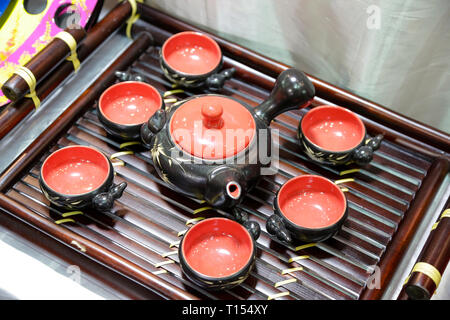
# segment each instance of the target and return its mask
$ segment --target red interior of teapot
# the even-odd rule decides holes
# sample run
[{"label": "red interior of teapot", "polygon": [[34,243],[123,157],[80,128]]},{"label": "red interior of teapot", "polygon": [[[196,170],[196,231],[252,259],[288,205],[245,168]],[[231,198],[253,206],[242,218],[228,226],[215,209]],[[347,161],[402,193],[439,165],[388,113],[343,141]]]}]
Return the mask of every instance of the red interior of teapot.
[{"label": "red interior of teapot", "polygon": [[165,42],[162,48],[162,56],[165,61],[173,70],[190,75],[202,75],[210,72],[217,68],[220,63],[222,55],[219,45],[211,38],[203,34],[196,32],[182,32],[174,35]]},{"label": "red interior of teapot", "polygon": [[277,200],[281,212],[288,220],[297,225],[306,228],[322,228],[330,226],[334,224],[340,220],[344,214],[346,209],[346,201],[345,196],[338,186],[329,180],[320,176],[310,175],[303,175],[288,180],[280,189]]},{"label": "red interior of teapot", "polygon": [[108,160],[101,152],[91,147],[79,146],[68,147],[63,148],[51,154],[44,162],[41,169],[41,174],[44,181],[49,188],[59,193],[69,195],[77,195],[86,193],[95,190],[105,182],[108,177],[110,168]]},{"label": "red interior of teapot", "polygon": [[343,151],[347,151],[354,148],[360,144],[365,137],[365,128],[363,123],[359,117],[354,113],[344,108],[336,106],[319,106],[307,112],[302,119],[301,128],[304,135],[309,141],[324,150],[338,152]]},{"label": "red interior of teapot", "polygon": [[211,218],[200,222],[195,225],[185,234],[181,250],[188,265],[194,270],[206,276],[217,278],[229,276],[239,271],[248,264],[252,256],[253,248],[253,242],[250,234],[243,226],[236,222],[225,218]]},{"label": "red interior of teapot", "polygon": [[99,100],[99,109],[106,118],[112,122],[124,125],[138,125],[147,121],[162,105],[162,99],[158,91],[152,86],[142,82],[128,81],[115,84],[104,91]]}]

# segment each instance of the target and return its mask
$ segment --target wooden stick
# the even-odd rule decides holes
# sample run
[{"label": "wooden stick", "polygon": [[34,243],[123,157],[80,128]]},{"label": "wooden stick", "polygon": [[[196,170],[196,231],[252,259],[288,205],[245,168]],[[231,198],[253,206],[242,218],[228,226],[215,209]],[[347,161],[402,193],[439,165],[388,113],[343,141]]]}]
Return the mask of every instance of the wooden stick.
[{"label": "wooden stick", "polygon": [[[25,67],[32,72],[36,79],[36,85],[51,71],[62,62],[70,52],[68,45],[62,40],[58,38],[54,38],[51,42],[28,62]],[[1,89],[6,97],[13,101],[17,101],[26,95],[30,89],[26,81],[22,77],[17,74],[13,74],[3,85]],[[87,36],[85,31],[81,26],[78,28],[69,28],[65,29],[75,40],[78,48],[80,42]]]},{"label": "wooden stick", "polygon": [[[437,288],[437,283],[444,272],[450,258],[450,241],[449,237],[450,231],[450,197],[447,201],[446,208],[435,223],[423,248],[414,267],[415,271],[411,273],[398,299],[404,299],[404,293],[409,299],[418,300],[430,299]],[[434,274],[437,270],[438,274]]]},{"label": "wooden stick", "polygon": [[[125,22],[131,13],[131,6],[126,0],[118,5],[90,30],[79,49],[78,50],[78,59],[82,62],[107,38]],[[29,99],[22,99],[8,105],[0,114],[0,139],[2,138],[27,115],[34,109],[34,103]],[[46,98],[54,89],[72,73],[74,69],[71,61],[64,61],[57,68],[53,70],[39,86],[36,91],[38,97],[42,100]]]}]

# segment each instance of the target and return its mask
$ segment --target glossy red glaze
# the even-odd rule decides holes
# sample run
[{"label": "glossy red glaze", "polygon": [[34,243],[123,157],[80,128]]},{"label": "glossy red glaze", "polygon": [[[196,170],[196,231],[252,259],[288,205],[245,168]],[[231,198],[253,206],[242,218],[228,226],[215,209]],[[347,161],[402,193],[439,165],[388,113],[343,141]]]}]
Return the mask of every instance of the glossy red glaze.
[{"label": "glossy red glaze", "polygon": [[253,244],[251,236],[247,230],[237,222],[223,218],[211,218],[200,222],[195,225],[185,234],[181,249],[184,257],[188,265],[197,272],[206,276],[217,278],[227,277],[239,271],[247,265],[252,257],[253,249]]},{"label": "glossy red glaze", "polygon": [[342,218],[346,209],[346,201],[345,196],[338,186],[329,180],[320,176],[310,175],[303,175],[291,179],[284,184],[280,190],[277,198],[278,206],[285,217],[293,223],[305,228],[321,228],[333,225]]},{"label": "glossy red glaze", "polygon": [[223,107],[220,105],[208,104],[204,104],[202,107],[201,112],[203,117],[203,121],[206,128],[215,128],[220,129],[223,125],[223,121],[222,117],[223,113]]},{"label": "glossy red glaze", "polygon": [[152,86],[145,83],[132,81],[128,81],[115,84],[103,92],[99,100],[99,109],[106,118],[112,122],[124,125],[137,125],[145,122],[162,106],[162,99],[158,91]]},{"label": "glossy red glaze", "polygon": [[210,72],[217,68],[221,61],[222,55],[219,45],[211,38],[201,33],[195,32],[182,32],[174,35],[165,41],[162,47],[162,56],[165,61],[173,70],[190,75],[202,75]]},{"label": "glossy red glaze", "polygon": [[304,136],[311,142],[322,149],[336,152],[343,151],[347,151],[354,148],[360,144],[365,137],[365,128],[361,119],[354,113],[342,107],[324,105],[312,109],[305,114],[302,120],[301,127]]},{"label": "glossy red glaze", "polygon": [[180,148],[193,155],[205,159],[221,159],[233,156],[246,148],[252,140],[255,134],[255,122],[252,115],[245,107],[235,100],[226,97],[215,95],[205,95],[190,100],[184,103],[172,114],[170,128],[173,141],[178,144]]},{"label": "glossy red glaze", "polygon": [[41,169],[42,178],[46,185],[56,192],[67,195],[77,195],[86,193],[94,190],[101,186],[106,180],[109,174],[110,166],[107,158],[99,151],[91,147],[79,146],[68,147],[63,148],[51,154],[44,162]]}]

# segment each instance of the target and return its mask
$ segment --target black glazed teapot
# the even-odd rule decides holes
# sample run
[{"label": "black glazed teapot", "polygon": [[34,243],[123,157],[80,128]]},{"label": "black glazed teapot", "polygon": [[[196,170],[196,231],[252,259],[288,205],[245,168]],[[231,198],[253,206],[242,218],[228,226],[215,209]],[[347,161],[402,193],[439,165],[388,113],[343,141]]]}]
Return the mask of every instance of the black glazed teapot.
[{"label": "black glazed teapot", "polygon": [[262,173],[262,169],[270,167],[273,144],[269,124],[277,115],[290,110],[307,107],[315,95],[315,88],[304,73],[294,69],[287,69],[280,74],[268,99],[254,108],[231,97],[215,94],[198,95],[179,102],[164,110],[160,109],[141,127],[141,139],[151,151],[154,166],[160,177],[175,190],[187,196],[204,200],[215,208],[231,208],[238,204],[246,193],[255,185]]}]

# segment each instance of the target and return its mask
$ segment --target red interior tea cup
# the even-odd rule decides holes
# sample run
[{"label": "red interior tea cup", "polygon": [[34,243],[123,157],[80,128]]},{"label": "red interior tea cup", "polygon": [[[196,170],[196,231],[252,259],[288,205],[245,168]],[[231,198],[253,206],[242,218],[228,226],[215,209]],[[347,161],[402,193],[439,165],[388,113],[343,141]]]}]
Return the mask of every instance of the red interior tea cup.
[{"label": "red interior tea cup", "polygon": [[324,105],[312,109],[303,116],[301,123],[301,129],[304,137],[317,147],[326,151],[335,152],[346,152],[360,145],[365,138],[366,132],[365,127],[361,119],[354,113],[342,107],[328,105]]},{"label": "red interior tea cup", "polygon": [[214,40],[202,33],[188,31],[178,33],[169,38],[163,45],[161,51],[162,57],[167,65],[176,72],[188,75],[201,75],[209,73],[218,68],[222,60],[222,55],[220,47]]},{"label": "red interior tea cup", "polygon": [[162,99],[157,89],[150,85],[142,82],[132,81],[127,81],[113,85],[103,92],[99,100],[99,111],[110,122],[124,126],[131,126],[140,125],[146,122],[162,105]]},{"label": "red interior tea cup", "polygon": [[244,274],[249,272],[250,267],[253,263],[255,248],[251,234],[240,224],[232,220],[224,218],[211,218],[200,222],[193,226],[184,236],[180,250],[181,250],[182,259],[190,270],[189,274],[208,279],[218,279],[240,277]]},{"label": "red interior tea cup", "polygon": [[87,194],[99,188],[105,184],[112,174],[109,161],[104,154],[93,148],[85,146],[74,146],[60,149],[51,154],[44,162],[41,169],[41,178],[48,188],[60,194],[73,196]]},{"label": "red interior tea cup", "polygon": [[303,175],[291,179],[283,185],[279,191],[276,199],[278,208],[283,216],[291,223],[302,228],[315,229],[326,228],[334,225],[340,221],[345,215],[347,208],[347,204],[345,196],[341,189],[331,181],[320,176],[312,175]]}]

